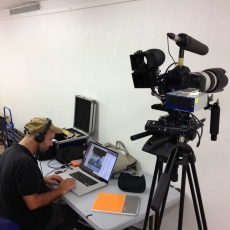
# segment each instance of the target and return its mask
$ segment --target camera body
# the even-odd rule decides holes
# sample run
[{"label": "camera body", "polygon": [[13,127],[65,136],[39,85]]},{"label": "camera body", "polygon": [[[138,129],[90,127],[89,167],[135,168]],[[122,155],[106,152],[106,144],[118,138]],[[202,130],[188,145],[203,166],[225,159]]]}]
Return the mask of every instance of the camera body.
[{"label": "camera body", "polygon": [[205,108],[208,104],[208,93],[221,92],[228,82],[228,80],[225,74],[226,71],[220,68],[207,69],[201,72],[191,72],[189,67],[176,65],[174,69],[167,71],[163,74],[160,74],[159,66],[163,64],[165,59],[165,54],[160,49],[152,49],[145,52],[139,51],[130,56],[130,59],[133,72],[132,75],[134,86],[136,88],[150,88],[155,91],[156,87],[158,91],[157,95],[160,100],[164,103],[166,108],[171,109],[175,109],[187,112],[194,112],[201,108]]}]

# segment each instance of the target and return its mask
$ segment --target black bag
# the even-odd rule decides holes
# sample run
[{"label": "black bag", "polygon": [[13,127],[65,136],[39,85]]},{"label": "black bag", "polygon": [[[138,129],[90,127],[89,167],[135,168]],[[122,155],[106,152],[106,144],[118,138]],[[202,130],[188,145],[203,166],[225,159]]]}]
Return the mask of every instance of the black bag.
[{"label": "black bag", "polygon": [[146,188],[146,183],[145,179],[144,174],[140,176],[137,176],[129,173],[123,172],[121,172],[118,179],[118,187],[122,190],[127,192],[140,193],[144,192]]},{"label": "black bag", "polygon": [[58,148],[55,152],[55,159],[59,162],[63,164],[68,163],[73,160],[82,159],[83,157],[83,151],[85,151],[87,147],[86,145],[81,145],[77,146],[70,146],[59,149]]}]

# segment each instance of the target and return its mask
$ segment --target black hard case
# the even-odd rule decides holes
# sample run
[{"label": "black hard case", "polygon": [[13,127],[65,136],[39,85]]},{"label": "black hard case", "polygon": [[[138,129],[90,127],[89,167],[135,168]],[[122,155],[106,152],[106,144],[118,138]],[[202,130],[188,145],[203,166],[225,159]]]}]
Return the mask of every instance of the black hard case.
[{"label": "black hard case", "polygon": [[79,134],[79,136],[75,138],[74,136],[68,139],[65,135],[61,134],[56,134],[54,140],[55,138],[54,144],[56,149],[58,149],[69,146],[73,146],[77,145],[86,144],[89,136],[91,134],[94,132],[95,121],[96,111],[96,101],[77,95],[79,96],[75,96],[75,99],[73,128],[67,128],[66,130],[73,134]]},{"label": "black hard case", "polygon": [[74,111],[73,128],[65,128],[68,132],[79,134],[79,136],[77,137],[67,138],[63,133],[61,134],[56,134],[54,138],[53,144],[54,145],[48,149],[45,154],[40,154],[37,156],[38,160],[47,160],[57,156],[56,155],[57,150],[73,146],[83,146],[87,145],[88,139],[89,136],[94,132],[95,122],[96,110],[96,106],[97,104],[95,100],[92,100],[79,95],[78,94],[75,98]]}]

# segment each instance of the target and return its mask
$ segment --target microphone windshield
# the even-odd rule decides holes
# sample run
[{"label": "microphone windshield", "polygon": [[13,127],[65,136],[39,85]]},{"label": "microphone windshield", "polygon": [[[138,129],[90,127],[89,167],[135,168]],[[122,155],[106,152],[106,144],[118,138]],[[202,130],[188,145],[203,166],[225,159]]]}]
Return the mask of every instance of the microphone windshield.
[{"label": "microphone windshield", "polygon": [[206,55],[208,53],[209,49],[206,45],[189,36],[186,34],[181,33],[181,34],[178,35],[180,39],[175,43],[179,46],[183,48],[188,51],[201,55]]}]

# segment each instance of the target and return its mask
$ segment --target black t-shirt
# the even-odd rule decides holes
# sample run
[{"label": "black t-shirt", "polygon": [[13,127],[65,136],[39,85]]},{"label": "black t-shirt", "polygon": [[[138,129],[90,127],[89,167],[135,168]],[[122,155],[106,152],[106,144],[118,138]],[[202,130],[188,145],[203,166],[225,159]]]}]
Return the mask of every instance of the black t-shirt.
[{"label": "black t-shirt", "polygon": [[26,205],[24,201],[22,196],[31,195],[37,193],[42,193],[50,191],[44,182],[44,179],[38,166],[37,160],[30,152],[27,148],[21,145],[17,144],[12,144],[14,145],[4,151],[0,159],[0,216],[12,220],[18,224],[23,230],[30,230],[37,229],[46,225],[50,219],[52,211],[50,205],[34,210],[29,210]]}]

